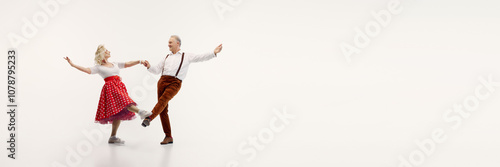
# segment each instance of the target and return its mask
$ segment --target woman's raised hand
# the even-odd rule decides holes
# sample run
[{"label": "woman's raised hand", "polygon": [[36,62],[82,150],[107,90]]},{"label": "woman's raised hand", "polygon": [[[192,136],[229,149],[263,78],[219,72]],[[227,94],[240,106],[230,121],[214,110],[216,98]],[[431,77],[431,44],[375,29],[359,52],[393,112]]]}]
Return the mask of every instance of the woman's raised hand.
[{"label": "woman's raised hand", "polygon": [[73,65],[72,61],[68,58],[70,57],[62,57],[66,60],[67,60],[70,65]]}]

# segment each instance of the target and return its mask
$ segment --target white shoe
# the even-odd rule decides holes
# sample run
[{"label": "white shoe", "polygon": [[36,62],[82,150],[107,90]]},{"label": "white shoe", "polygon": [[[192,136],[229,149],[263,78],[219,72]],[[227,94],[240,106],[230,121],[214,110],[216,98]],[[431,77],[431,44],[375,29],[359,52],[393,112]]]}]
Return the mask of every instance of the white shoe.
[{"label": "white shoe", "polygon": [[139,110],[138,114],[141,118],[141,120],[144,119],[149,116],[152,115],[152,112],[151,112],[144,110]]},{"label": "white shoe", "polygon": [[125,141],[120,139],[120,138],[113,136],[109,138],[108,143],[111,144],[124,144],[125,142]]}]

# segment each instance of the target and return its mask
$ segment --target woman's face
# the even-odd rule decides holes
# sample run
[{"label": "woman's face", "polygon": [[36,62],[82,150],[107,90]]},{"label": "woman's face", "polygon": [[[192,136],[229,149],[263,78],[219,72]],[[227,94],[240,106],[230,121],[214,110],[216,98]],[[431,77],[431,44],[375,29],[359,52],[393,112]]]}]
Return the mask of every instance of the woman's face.
[{"label": "woman's face", "polygon": [[105,52],[105,56],[104,54],[105,59],[108,59],[110,56],[110,51],[106,49]]}]

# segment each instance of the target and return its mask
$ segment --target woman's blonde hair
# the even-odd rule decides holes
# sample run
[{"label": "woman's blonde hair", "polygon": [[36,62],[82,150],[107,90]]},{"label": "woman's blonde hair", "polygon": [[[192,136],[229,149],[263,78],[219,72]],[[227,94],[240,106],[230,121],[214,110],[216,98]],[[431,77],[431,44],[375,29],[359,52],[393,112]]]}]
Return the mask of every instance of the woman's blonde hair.
[{"label": "woman's blonde hair", "polygon": [[101,45],[99,45],[95,53],[95,59],[94,59],[96,64],[98,65],[102,65],[103,61],[105,58],[105,53],[106,49],[102,43]]}]

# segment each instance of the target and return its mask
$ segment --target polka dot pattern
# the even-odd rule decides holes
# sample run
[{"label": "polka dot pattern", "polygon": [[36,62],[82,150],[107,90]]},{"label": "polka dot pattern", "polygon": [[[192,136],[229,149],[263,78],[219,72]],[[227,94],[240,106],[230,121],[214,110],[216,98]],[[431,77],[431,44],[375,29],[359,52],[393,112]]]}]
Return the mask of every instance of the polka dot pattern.
[{"label": "polka dot pattern", "polygon": [[135,118],[135,113],[128,111],[127,108],[132,105],[137,105],[129,96],[126,88],[119,76],[113,76],[105,78],[105,83],[101,91],[101,93],[97,111],[95,121],[102,124],[108,124],[113,122],[113,120],[131,120]]}]

